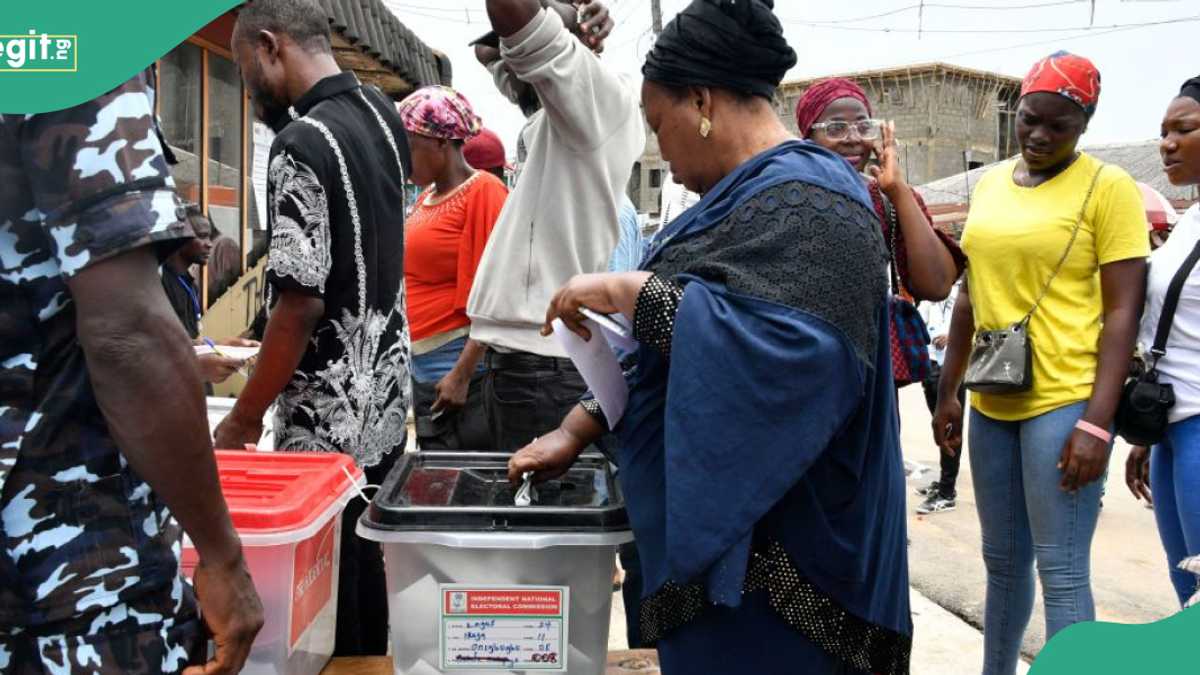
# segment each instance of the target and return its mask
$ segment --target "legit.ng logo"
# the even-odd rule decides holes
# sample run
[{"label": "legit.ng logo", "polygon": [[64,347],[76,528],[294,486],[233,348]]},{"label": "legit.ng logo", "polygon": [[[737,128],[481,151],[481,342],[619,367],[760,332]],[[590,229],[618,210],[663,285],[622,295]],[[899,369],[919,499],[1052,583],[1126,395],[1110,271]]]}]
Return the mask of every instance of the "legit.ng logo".
[{"label": "legit.ng logo", "polygon": [[78,35],[73,35],[40,33],[31,29],[25,34],[0,34],[0,73],[27,72],[38,72],[42,73],[55,72],[72,73],[78,71]]}]

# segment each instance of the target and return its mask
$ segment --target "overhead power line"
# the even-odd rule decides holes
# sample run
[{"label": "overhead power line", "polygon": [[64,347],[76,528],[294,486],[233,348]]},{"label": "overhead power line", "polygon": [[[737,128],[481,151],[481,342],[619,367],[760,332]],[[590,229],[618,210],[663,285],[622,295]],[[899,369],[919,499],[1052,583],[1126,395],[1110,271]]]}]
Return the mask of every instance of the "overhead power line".
[{"label": "overhead power line", "polygon": [[[1149,27],[1148,25],[1132,25],[1117,28],[1094,30],[1090,30],[1078,35],[1058,37],[1058,38],[1007,45],[1000,47],[972,50],[938,57],[935,61],[946,61],[959,58],[1026,48],[1047,45],[1056,45],[1063,42],[1080,40],[1142,29]],[[1177,23],[1200,21],[1200,16],[1175,21]]]},{"label": "overhead power line", "polygon": [[906,34],[911,33],[962,34],[1010,34],[1055,33],[1109,30],[1157,26],[1200,21],[1200,15],[1156,21],[1139,23],[1051,28],[995,29],[923,29],[851,26],[827,24],[803,21],[784,21],[785,24],[805,26],[816,29],[861,32]]},{"label": "overhead power line", "polygon": [[1003,11],[1037,9],[1057,7],[1086,3],[1090,0],[1053,0],[1055,1],[1030,4],[998,6],[946,4],[938,3],[927,3],[911,5],[881,13],[870,15],[848,18],[824,20],[812,20],[811,23],[828,24],[838,24],[855,23],[889,17],[914,11],[919,11],[923,8],[930,9],[972,10],[987,11]]}]

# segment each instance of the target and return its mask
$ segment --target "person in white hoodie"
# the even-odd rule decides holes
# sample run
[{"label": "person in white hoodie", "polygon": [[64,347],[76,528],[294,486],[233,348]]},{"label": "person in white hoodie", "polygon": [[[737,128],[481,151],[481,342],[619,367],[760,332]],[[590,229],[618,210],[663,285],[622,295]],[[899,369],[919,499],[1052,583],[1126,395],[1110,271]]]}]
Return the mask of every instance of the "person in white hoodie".
[{"label": "person in white hoodie", "polygon": [[478,58],[490,69],[499,88],[531,118],[521,137],[527,152],[521,175],[496,224],[480,264],[467,309],[472,324],[471,338],[486,345],[484,395],[495,450],[512,452],[555,428],[587,388],[557,341],[540,333],[553,293],[574,275],[604,272],[619,238],[618,210],[634,164],[644,148],[644,130],[636,81],[605,66],[597,56],[613,24],[606,7],[594,0],[574,4],[552,0],[487,0],[487,8],[499,47],[476,46]]}]

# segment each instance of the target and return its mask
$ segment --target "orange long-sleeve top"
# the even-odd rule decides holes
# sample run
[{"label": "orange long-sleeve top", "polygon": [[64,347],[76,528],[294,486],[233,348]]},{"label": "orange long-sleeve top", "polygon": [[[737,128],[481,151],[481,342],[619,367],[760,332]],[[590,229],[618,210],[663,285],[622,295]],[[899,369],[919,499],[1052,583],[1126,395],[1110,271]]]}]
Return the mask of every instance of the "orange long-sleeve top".
[{"label": "orange long-sleeve top", "polygon": [[450,195],[433,200],[431,188],[422,193],[406,221],[405,242],[405,273],[411,340],[417,341],[469,326],[466,305],[478,266],[493,228],[508,195],[508,189],[499,179],[487,172],[477,172]]}]

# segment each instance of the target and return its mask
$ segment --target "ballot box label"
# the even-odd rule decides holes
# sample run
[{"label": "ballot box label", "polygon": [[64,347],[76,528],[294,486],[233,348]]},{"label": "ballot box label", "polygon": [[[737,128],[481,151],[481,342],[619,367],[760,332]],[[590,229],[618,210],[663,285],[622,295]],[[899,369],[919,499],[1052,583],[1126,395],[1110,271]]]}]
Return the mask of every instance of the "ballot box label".
[{"label": "ballot box label", "polygon": [[334,518],[311,538],[297,544],[293,566],[290,626],[289,655],[295,649],[304,633],[331,600],[335,584],[334,569],[337,518]]},{"label": "ballot box label", "polygon": [[477,586],[458,584],[441,585],[440,667],[444,671],[467,670],[534,670],[548,672],[567,672],[569,588],[564,587],[520,586]]}]

